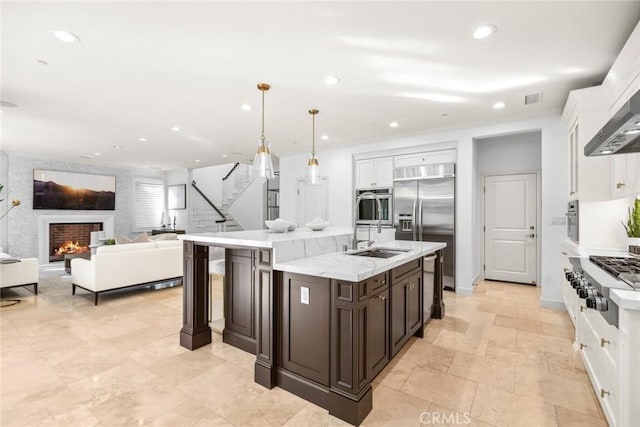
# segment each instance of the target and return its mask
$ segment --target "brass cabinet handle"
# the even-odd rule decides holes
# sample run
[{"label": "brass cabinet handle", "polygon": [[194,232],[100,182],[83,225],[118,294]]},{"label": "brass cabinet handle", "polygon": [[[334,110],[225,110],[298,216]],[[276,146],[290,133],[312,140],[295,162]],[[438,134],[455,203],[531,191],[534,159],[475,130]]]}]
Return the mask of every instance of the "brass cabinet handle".
[{"label": "brass cabinet handle", "polygon": [[580,312],[583,312],[586,308],[586,307],[581,305],[580,308]]},{"label": "brass cabinet handle", "polygon": [[584,350],[583,349],[588,347],[588,346],[582,343],[580,345],[580,350]]},{"label": "brass cabinet handle", "polygon": [[386,300],[386,296],[380,295],[378,295],[377,298],[382,301]]},{"label": "brass cabinet handle", "polygon": [[616,184],[616,188],[618,189],[622,189],[621,188],[625,187],[625,183],[621,182],[619,182]]},{"label": "brass cabinet handle", "polygon": [[605,339],[606,338],[601,338],[601,347],[604,347],[606,343],[607,344],[610,344],[610,341]]},{"label": "brass cabinet handle", "polygon": [[381,279],[376,279],[376,282],[379,284],[385,284],[386,282],[386,280],[385,279],[379,280]]},{"label": "brass cabinet handle", "polygon": [[600,393],[601,398],[604,398],[606,394],[607,395],[610,395],[610,392],[605,390],[601,388]]}]

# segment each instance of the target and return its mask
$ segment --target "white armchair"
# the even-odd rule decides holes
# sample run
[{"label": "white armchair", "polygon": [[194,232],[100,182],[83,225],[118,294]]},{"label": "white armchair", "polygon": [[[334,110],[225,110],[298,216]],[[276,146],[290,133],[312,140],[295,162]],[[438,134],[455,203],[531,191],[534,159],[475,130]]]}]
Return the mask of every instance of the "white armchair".
[{"label": "white armchair", "polygon": [[5,254],[0,254],[0,289],[24,286],[33,285],[33,291],[37,296],[37,290],[39,274],[39,263],[37,258],[32,258],[14,259]]}]

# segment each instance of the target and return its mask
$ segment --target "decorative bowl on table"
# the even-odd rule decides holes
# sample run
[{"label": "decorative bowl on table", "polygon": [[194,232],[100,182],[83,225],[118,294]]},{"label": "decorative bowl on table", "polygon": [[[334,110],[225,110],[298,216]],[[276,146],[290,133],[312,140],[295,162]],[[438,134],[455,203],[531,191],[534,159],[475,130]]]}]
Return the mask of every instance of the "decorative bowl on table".
[{"label": "decorative bowl on table", "polygon": [[280,221],[272,220],[271,221],[267,220],[265,224],[270,231],[278,233],[282,233],[286,232],[289,228],[289,225]]},{"label": "decorative bowl on table", "polygon": [[278,218],[274,220],[281,223],[287,225],[287,231],[292,231],[296,229],[297,228],[297,224],[291,221],[286,220],[284,219]]},{"label": "decorative bowl on table", "polygon": [[320,231],[327,227],[327,226],[331,224],[327,221],[311,221],[304,225],[314,231]]}]

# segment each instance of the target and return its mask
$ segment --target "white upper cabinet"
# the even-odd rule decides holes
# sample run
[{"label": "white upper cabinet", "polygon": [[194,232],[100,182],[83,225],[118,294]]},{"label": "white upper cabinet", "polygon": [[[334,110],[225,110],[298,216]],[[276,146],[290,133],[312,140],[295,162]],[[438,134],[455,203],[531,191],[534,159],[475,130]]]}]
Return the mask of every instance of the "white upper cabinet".
[{"label": "white upper cabinet", "polygon": [[396,156],[395,159],[395,167],[400,167],[419,166],[431,164],[450,163],[456,163],[456,150],[439,150],[430,152],[418,153]]},{"label": "white upper cabinet", "polygon": [[632,195],[640,194],[640,154],[636,153],[628,154],[613,155],[610,157],[611,165],[611,177],[610,194],[612,198],[617,198]]},{"label": "white upper cabinet", "polygon": [[356,187],[358,189],[389,188],[393,186],[393,161],[392,157],[382,157],[384,158],[379,158],[359,160],[356,161],[355,175]]},{"label": "white upper cabinet", "polygon": [[584,201],[591,200],[605,200],[610,198],[610,184],[607,178],[610,173],[610,159],[606,156],[585,157],[584,152],[584,147],[596,134],[609,119],[609,113],[606,105],[603,87],[599,86],[572,91],[569,96],[563,114],[563,119],[568,126],[567,145],[568,196],[570,200],[579,199]]}]

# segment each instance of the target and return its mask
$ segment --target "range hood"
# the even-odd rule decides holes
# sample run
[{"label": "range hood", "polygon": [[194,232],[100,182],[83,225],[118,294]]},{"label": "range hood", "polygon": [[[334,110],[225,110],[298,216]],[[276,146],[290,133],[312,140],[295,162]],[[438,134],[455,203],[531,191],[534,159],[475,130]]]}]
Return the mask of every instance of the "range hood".
[{"label": "range hood", "polygon": [[617,154],[634,153],[640,152],[640,91],[637,91],[622,107],[587,144],[584,149],[585,156],[596,156]]}]

